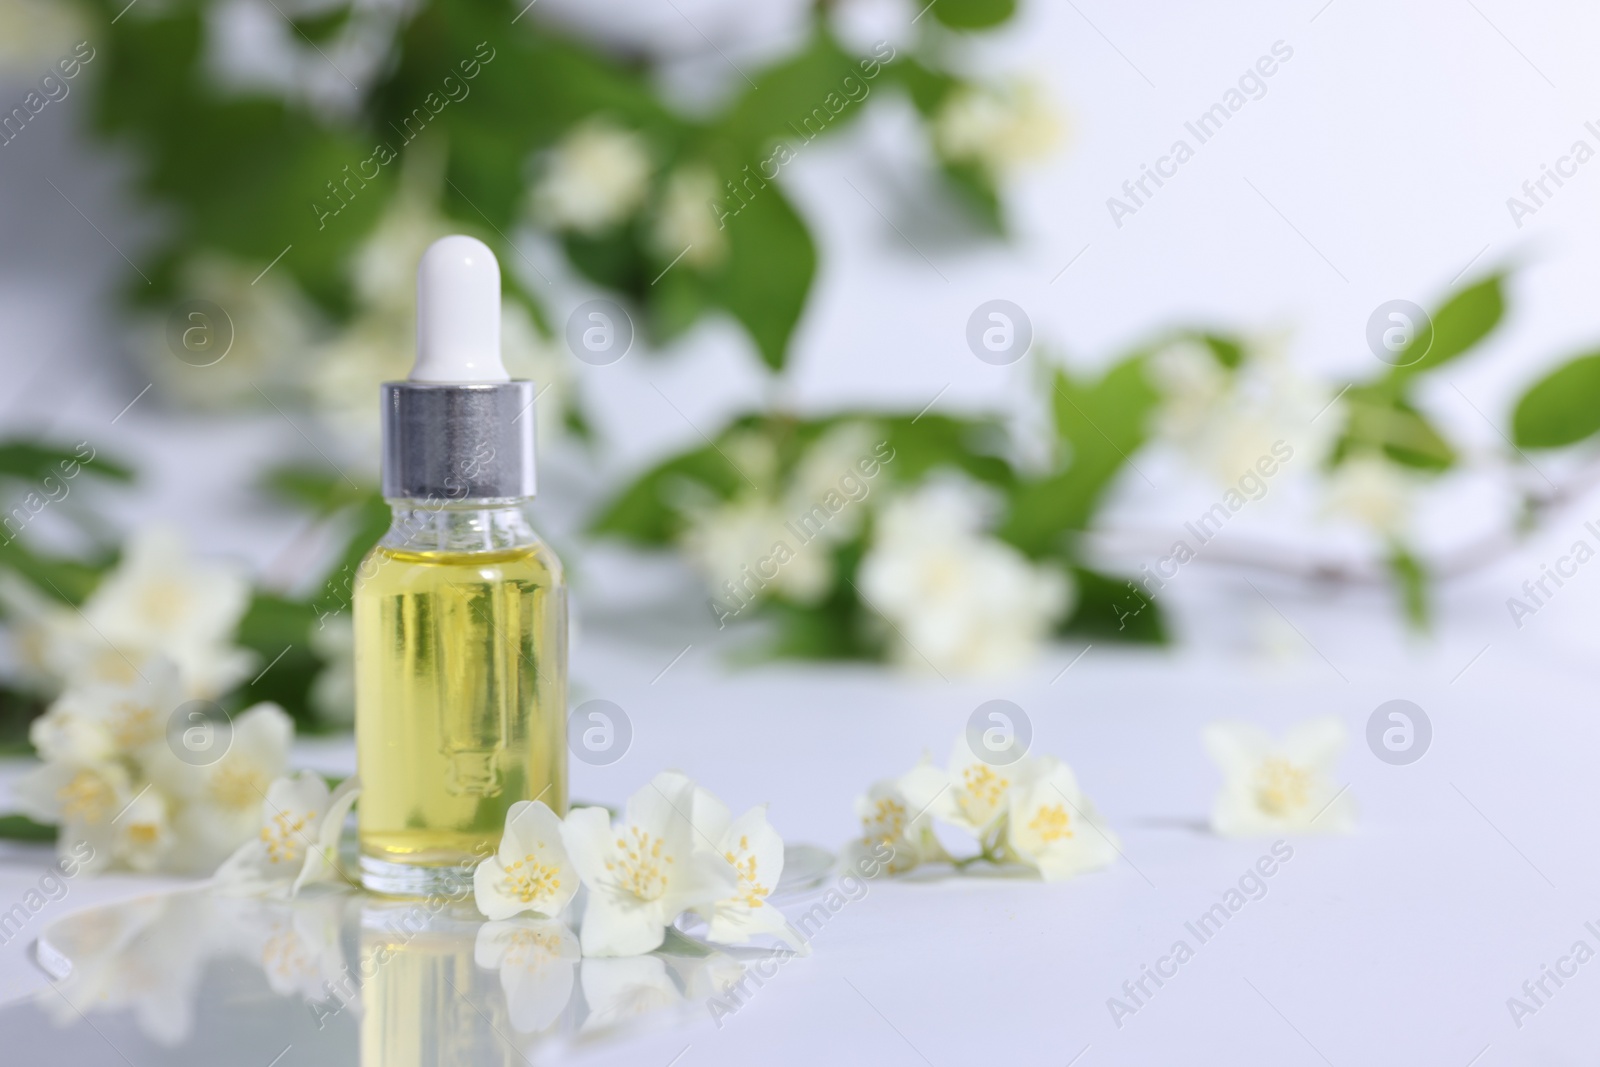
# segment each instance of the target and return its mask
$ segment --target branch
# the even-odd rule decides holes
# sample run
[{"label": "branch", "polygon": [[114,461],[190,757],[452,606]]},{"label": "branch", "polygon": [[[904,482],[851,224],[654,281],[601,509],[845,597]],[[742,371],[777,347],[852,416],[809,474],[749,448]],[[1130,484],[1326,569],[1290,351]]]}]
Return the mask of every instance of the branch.
[{"label": "branch", "polygon": [[[1482,536],[1445,553],[1426,570],[1439,581],[1455,580],[1475,573],[1510,555],[1549,517],[1585,497],[1600,484],[1600,460],[1596,460],[1562,484],[1550,483],[1547,490],[1524,493],[1526,522]],[[1228,543],[1197,552],[1193,561],[1215,566],[1268,572],[1308,582],[1357,585],[1385,585],[1391,580],[1388,566],[1382,560],[1309,557],[1277,543],[1230,538]],[[1123,528],[1084,532],[1098,554],[1146,559],[1164,554],[1167,546],[1160,542],[1171,534]]]}]

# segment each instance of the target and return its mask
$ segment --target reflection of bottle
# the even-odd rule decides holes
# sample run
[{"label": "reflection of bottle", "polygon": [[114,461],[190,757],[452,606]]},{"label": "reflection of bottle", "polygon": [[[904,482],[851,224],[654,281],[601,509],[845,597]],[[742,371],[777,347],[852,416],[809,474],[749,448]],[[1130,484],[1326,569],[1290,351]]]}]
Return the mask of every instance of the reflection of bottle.
[{"label": "reflection of bottle", "polygon": [[438,1067],[459,1064],[505,1067],[524,1062],[523,1054],[511,1043],[512,1031],[495,974],[474,965],[474,932],[481,922],[420,904],[402,908],[393,904],[364,907],[361,922],[361,1067]]},{"label": "reflection of bottle", "polygon": [[358,766],[364,786],[359,811],[363,882],[370,890],[399,895],[455,894],[471,886],[469,866],[497,846],[507,810],[515,801],[541,799],[561,815],[566,805],[565,715],[566,631],[565,591],[559,562],[532,530],[523,511],[534,494],[534,383],[507,379],[499,354],[499,267],[486,245],[458,235],[434,242],[418,270],[418,355],[410,380],[383,385],[384,493],[393,507],[394,525],[362,563],[354,594]]}]

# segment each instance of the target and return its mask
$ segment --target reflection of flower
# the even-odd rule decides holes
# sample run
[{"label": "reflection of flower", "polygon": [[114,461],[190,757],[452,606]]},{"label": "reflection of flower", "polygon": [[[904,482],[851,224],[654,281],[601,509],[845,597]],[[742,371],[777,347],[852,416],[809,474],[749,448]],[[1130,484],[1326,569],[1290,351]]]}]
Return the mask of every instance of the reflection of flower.
[{"label": "reflection of flower", "polygon": [[291,901],[225,896],[203,888],[128,900],[72,914],[52,924],[40,941],[41,960],[58,982],[40,994],[41,1006],[62,1025],[79,1024],[86,1013],[134,1010],[140,1031],[168,1047],[184,1043],[193,1033],[195,1008],[208,962],[221,957],[238,957],[261,970],[274,994],[318,1004],[350,987],[351,974],[341,946],[340,925],[351,897],[330,893]]},{"label": "reflection of flower", "polygon": [[1115,836],[1103,826],[1092,803],[1081,792],[1071,768],[1053,757],[1043,757],[1031,766],[1026,778],[1010,792],[1007,807],[1006,845],[1017,858],[1038,870],[1044,881],[1062,880],[1083,872],[1108,866],[1116,855]]},{"label": "reflection of flower", "polygon": [[567,851],[589,892],[580,933],[585,956],[623,956],[652,951],[663,943],[666,928],[684,911],[714,904],[735,894],[740,880],[726,859],[697,844],[698,839],[689,818],[694,801],[694,784],[679,776],[660,775],[628,800],[624,819],[613,829],[608,812],[601,808],[577,808],[569,814],[562,829]]},{"label": "reflection of flower", "polygon": [[348,973],[340,938],[340,922],[349,898],[332,893],[287,900],[219,895],[210,898],[217,914],[216,940],[233,948],[262,969],[272,990],[280,996],[298,996],[310,1005],[328,1000],[330,990],[339,988]]},{"label": "reflection of flower", "polygon": [[571,998],[580,951],[578,941],[570,929],[561,921],[520,918],[486,923],[477,932],[474,955],[478,967],[498,970],[513,1027],[521,1033],[538,1033],[548,1028],[564,1010]]},{"label": "reflection of flower", "polygon": [[582,1026],[584,1030],[602,1029],[679,1003],[684,999],[668,973],[665,962],[659,955],[637,955],[618,959],[585,959],[581,968],[581,985],[589,1013]]},{"label": "reflection of flower", "polygon": [[1224,775],[1224,783],[1210,815],[1212,827],[1217,834],[1234,837],[1275,835],[1287,833],[1339,833],[1354,829],[1354,805],[1347,793],[1335,785],[1332,768],[1345,743],[1345,728],[1339,719],[1329,716],[1305,722],[1292,729],[1278,745],[1259,728],[1242,722],[1217,722],[1205,729],[1205,747]]},{"label": "reflection of flower", "polygon": [[203,893],[177,893],[164,896],[146,897],[69,917],[50,932],[51,945],[70,962],[70,973],[39,994],[40,1005],[60,1026],[79,1023],[83,1011],[118,1011],[131,1008],[140,1032],[168,1048],[184,1043],[193,1032],[195,1004],[214,929],[213,898]]},{"label": "reflection of flower", "polygon": [[687,266],[704,269],[716,266],[726,258],[729,244],[711,205],[722,197],[715,173],[703,165],[692,165],[675,170],[666,182],[653,233],[657,253],[669,260],[681,255]]},{"label": "reflection of flower", "polygon": [[518,801],[509,807],[497,853],[482,861],[474,871],[475,904],[491,920],[502,920],[525,911],[547,918],[559,917],[578,889],[578,876],[563,845],[561,820],[541,801]]},{"label": "reflection of flower", "polygon": [[332,794],[319,774],[305,770],[292,778],[279,778],[268,787],[261,810],[261,828],[258,835],[241,846],[217,871],[214,881],[223,888],[250,893],[292,895],[308,883],[329,880],[338,875],[337,848],[345,819],[358,794],[359,781],[352,775]]},{"label": "reflection of flower", "polygon": [[647,145],[640,135],[603,119],[592,119],[570,131],[552,151],[543,177],[532,193],[535,212],[540,219],[557,228],[594,235],[626,219],[641,205],[648,190],[651,166]]},{"label": "reflection of flower", "polygon": [[891,623],[899,643],[893,654],[909,667],[929,663],[935,670],[984,673],[1006,670],[1026,660],[1072,603],[1067,577],[1057,569],[1033,565],[1019,551],[981,532],[983,508],[962,485],[936,483],[890,503],[880,514],[874,537],[860,568],[860,589],[867,603]]},{"label": "reflection of flower", "polygon": [[[705,957],[673,956],[668,959],[670,969],[677,976],[686,999],[696,1001],[725,995],[736,985],[746,972],[746,967],[742,962],[722,952],[713,952]],[[790,957],[779,955],[778,959],[785,960]]]},{"label": "reflection of flower", "polygon": [[1055,147],[1061,136],[1061,119],[1049,101],[1042,86],[1033,82],[1022,82],[1000,87],[966,85],[952,92],[942,104],[933,121],[934,142],[940,156],[949,161],[977,163],[996,176],[1020,164],[1046,157]]}]

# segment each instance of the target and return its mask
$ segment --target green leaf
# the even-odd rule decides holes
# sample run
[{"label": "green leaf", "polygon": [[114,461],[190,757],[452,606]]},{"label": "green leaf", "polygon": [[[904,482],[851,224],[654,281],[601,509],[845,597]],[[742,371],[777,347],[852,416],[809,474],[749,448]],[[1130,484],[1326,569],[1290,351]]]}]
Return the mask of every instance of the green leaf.
[{"label": "green leaf", "polygon": [[1159,396],[1145,376],[1143,356],[1135,356],[1120,362],[1092,385],[1075,380],[1063,370],[1055,372],[1052,401],[1058,438],[1068,449],[1067,466],[1056,474],[1020,485],[1011,500],[1011,511],[1000,531],[1000,536],[1033,558],[1062,552],[1064,539],[1086,527],[1108,486],[1147,438],[1146,421]]},{"label": "green leaf", "polygon": [[619,227],[592,235],[570,233],[563,235],[562,242],[569,262],[590,280],[614,290],[631,295],[643,295],[648,289],[652,273],[631,227]]},{"label": "green leaf", "polygon": [[945,163],[942,169],[952,188],[961,202],[988,231],[997,234],[1004,232],[1004,222],[999,194],[991,174],[986,168],[973,163]]},{"label": "green leaf", "polygon": [[872,58],[858,60],[845,52],[819,19],[806,47],[784,62],[758,73],[758,86],[747,87],[725,114],[704,133],[710,147],[727,155],[724,177],[739,182],[747,164],[762,177],[768,176],[756,166],[770,157],[772,145],[781,141],[800,153],[813,138],[841,130],[858,118],[882,67]]},{"label": "green leaf", "polygon": [[1197,335],[1199,340],[1206,345],[1221,364],[1230,369],[1237,369],[1244,361],[1244,347],[1238,340],[1211,333],[1202,333]]},{"label": "green leaf", "polygon": [[1430,617],[1426,571],[1422,563],[1403,545],[1396,543],[1392,547],[1387,563],[1399,591],[1406,618],[1416,630],[1427,629]]},{"label": "green leaf", "polygon": [[[1402,381],[1438,367],[1456,358],[1473,347],[1497,326],[1504,313],[1503,275],[1495,274],[1456,293],[1431,316],[1431,324],[1424,326],[1397,358],[1398,365],[1388,375],[1393,381]],[[1422,352],[1422,356],[1411,362],[1413,352]]]},{"label": "green leaf", "polygon": [[1528,390],[1517,403],[1512,419],[1512,439],[1519,448],[1554,448],[1576,443],[1600,431],[1600,352],[1583,355],[1569,361],[1547,375]]},{"label": "green leaf", "polygon": [[729,460],[713,447],[708,446],[672,458],[648,471],[630,484],[609,503],[589,525],[589,532],[596,537],[613,537],[646,547],[663,547],[676,541],[684,526],[683,514],[677,504],[687,486],[723,499],[730,498],[744,486],[743,478]]},{"label": "green leaf", "polygon": [[123,464],[101,455],[90,447],[87,459],[83,453],[86,443],[71,451],[33,441],[16,440],[0,444],[0,476],[8,476],[38,483],[47,477],[73,477],[82,470],[119,482],[130,482],[134,476],[132,470]]},{"label": "green leaf", "polygon": [[374,490],[357,488],[338,472],[327,469],[290,465],[272,469],[263,476],[263,485],[270,491],[309,508],[320,515],[328,514],[348,506],[370,500]]},{"label": "green leaf", "polygon": [[743,325],[755,341],[762,360],[775,372],[784,368],[789,341],[799,321],[816,271],[816,249],[804,223],[774,183],[752,198],[726,228],[730,251],[726,263],[707,279],[707,293],[713,301],[730,312]]},{"label": "green leaf", "polygon": [[311,629],[318,624],[316,606],[257,592],[240,624],[236,638],[239,644],[256,652],[259,673],[240,690],[237,699],[241,707],[261,701],[273,701],[281,705],[301,728],[315,728],[317,717],[310,705],[310,686],[324,664],[310,646]]},{"label": "green leaf", "polygon": [[27,816],[20,814],[7,814],[0,817],[0,839],[33,842],[53,842],[57,835],[57,827],[36,822]]},{"label": "green leaf", "polygon": [[0,565],[12,569],[44,595],[72,605],[81,604],[98,584],[104,572],[116,563],[116,554],[103,555],[86,560],[77,560],[43,556],[28,550],[19,539],[0,541]]},{"label": "green leaf", "polygon": [[951,28],[965,30],[993,28],[1009,20],[1016,11],[1016,0],[935,0],[931,8],[932,13],[939,22]]},{"label": "green leaf", "polygon": [[889,69],[899,84],[905,88],[918,112],[925,118],[933,118],[950,92],[962,83],[953,75],[926,66],[910,56],[897,58]]},{"label": "green leaf", "polygon": [[339,33],[349,22],[354,6],[340,6],[318,14],[301,15],[290,20],[292,25],[297,32],[313,42],[325,42]]},{"label": "green leaf", "polygon": [[1155,601],[1134,582],[1109,576],[1081,567],[1069,567],[1077,592],[1076,608],[1059,629],[1061,634],[1137,643],[1165,644],[1168,640],[1168,633],[1163,611]]},{"label": "green leaf", "polygon": [[1347,421],[1344,433],[1331,455],[1331,462],[1335,466],[1356,453],[1379,451],[1396,463],[1436,473],[1449,469],[1455,463],[1456,453],[1449,443],[1418,410],[1403,398],[1395,396],[1389,386],[1381,385],[1351,388],[1346,394]]},{"label": "green leaf", "polygon": [[912,484],[920,481],[931,471],[942,468],[960,471],[980,481],[1009,490],[1015,481],[1010,465],[998,455],[1002,431],[998,425],[990,421],[929,414],[890,417],[862,413],[828,420],[829,424],[856,417],[882,427],[894,457],[883,464],[883,469],[899,484]]},{"label": "green leaf", "polygon": [[0,755],[33,756],[34,750],[28,735],[31,722],[45,711],[48,701],[41,694],[0,685]]}]

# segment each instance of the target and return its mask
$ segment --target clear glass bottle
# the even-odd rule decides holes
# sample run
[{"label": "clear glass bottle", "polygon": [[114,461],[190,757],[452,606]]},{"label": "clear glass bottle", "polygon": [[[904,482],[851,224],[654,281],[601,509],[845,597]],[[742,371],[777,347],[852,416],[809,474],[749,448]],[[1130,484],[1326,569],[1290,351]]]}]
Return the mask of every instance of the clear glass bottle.
[{"label": "clear glass bottle", "polygon": [[396,500],[393,526],[361,566],[354,595],[358,760],[363,785],[359,811],[362,875],[367,888],[398,895],[454,894],[470,886],[469,865],[494,850],[511,803],[541,799],[560,815],[566,812],[565,687],[566,661],[566,599],[560,562],[527,521],[523,500],[450,503]]},{"label": "clear glass bottle", "polygon": [[408,379],[382,385],[383,493],[395,513],[391,529],[362,562],[353,590],[358,771],[363,785],[358,811],[362,882],[370,890],[400,896],[458,896],[472,891],[472,867],[497,848],[508,808],[520,800],[542,800],[560,815],[566,811],[566,600],[560,564],[530,526],[525,512],[535,493],[534,383],[508,378],[500,357],[500,274],[491,250],[473,238],[451,235],[430,245],[418,267],[417,361]]}]

